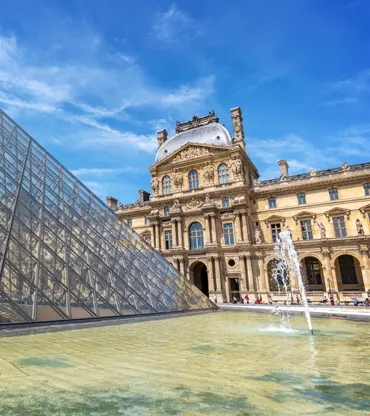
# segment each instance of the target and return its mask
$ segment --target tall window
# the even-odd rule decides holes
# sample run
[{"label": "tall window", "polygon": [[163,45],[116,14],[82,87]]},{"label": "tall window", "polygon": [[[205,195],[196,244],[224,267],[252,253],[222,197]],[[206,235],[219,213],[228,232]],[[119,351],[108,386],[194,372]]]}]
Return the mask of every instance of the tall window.
[{"label": "tall window", "polygon": [[170,194],[172,191],[171,180],[169,176],[167,175],[163,177],[162,182],[162,190],[163,194]]},{"label": "tall window", "polygon": [[165,249],[171,249],[172,247],[172,230],[165,230]]},{"label": "tall window", "polygon": [[346,229],[344,216],[340,216],[342,217],[333,217],[333,221],[334,227],[335,237],[346,237],[347,235]]},{"label": "tall window", "polygon": [[228,165],[224,163],[223,163],[218,166],[218,178],[219,184],[224,184],[229,182],[229,174]]},{"label": "tall window", "polygon": [[268,199],[269,207],[270,208],[276,208],[277,204],[276,206],[276,197],[271,197]]},{"label": "tall window", "polygon": [[146,216],[145,219],[145,224],[148,225],[150,224],[150,216]]},{"label": "tall window", "polygon": [[230,206],[229,202],[229,198],[227,197],[223,197],[222,200],[222,208],[228,208]]},{"label": "tall window", "polygon": [[131,227],[132,227],[132,220],[133,219],[129,218],[127,220],[127,225]]},{"label": "tall window", "polygon": [[313,239],[312,229],[311,220],[303,220],[299,223],[301,223],[302,239],[305,240],[309,240]]},{"label": "tall window", "polygon": [[370,183],[366,183],[365,185],[364,183],[364,191],[366,196],[370,196]]},{"label": "tall window", "polygon": [[301,192],[303,193],[298,193],[297,198],[298,196],[298,203],[299,205],[304,204],[306,204],[306,197],[305,193]]},{"label": "tall window", "polygon": [[197,170],[194,169],[190,171],[188,175],[189,183],[189,189],[195,189],[199,188],[199,185],[198,174]]},{"label": "tall window", "polygon": [[199,222],[195,222],[190,225],[189,229],[190,249],[197,249],[204,248],[204,244],[202,227],[200,223]]},{"label": "tall window", "polygon": [[336,188],[332,188],[328,190],[330,191],[329,192],[330,200],[336,200],[340,199],[338,197],[338,189]]},{"label": "tall window", "polygon": [[321,268],[320,263],[316,258],[312,257],[306,257],[304,260],[307,279],[309,285],[321,285],[323,284],[322,277],[322,272]]},{"label": "tall window", "polygon": [[232,223],[227,223],[223,224],[224,235],[225,245],[232,245],[234,244],[233,225]]},{"label": "tall window", "polygon": [[165,208],[164,206],[164,216],[169,216],[170,214],[170,209],[167,205]]},{"label": "tall window", "polygon": [[272,239],[274,243],[275,241],[276,243],[279,234],[281,231],[281,227],[280,223],[275,223],[277,224],[271,224]]},{"label": "tall window", "polygon": [[354,259],[351,255],[343,255],[338,258],[340,270],[343,285],[344,284],[358,284]]}]

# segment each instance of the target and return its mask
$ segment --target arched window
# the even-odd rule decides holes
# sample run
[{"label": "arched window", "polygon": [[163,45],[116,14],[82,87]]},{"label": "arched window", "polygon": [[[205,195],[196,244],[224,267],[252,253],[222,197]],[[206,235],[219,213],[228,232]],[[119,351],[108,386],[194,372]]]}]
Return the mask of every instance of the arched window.
[{"label": "arched window", "polygon": [[167,205],[165,208],[164,206],[164,216],[169,216],[170,214],[170,209]]},{"label": "arched window", "polygon": [[165,194],[170,194],[172,192],[171,181],[170,177],[167,175],[163,177],[162,182],[162,193]]},{"label": "arched window", "polygon": [[218,178],[219,184],[224,184],[229,182],[229,174],[228,165],[224,163],[223,163],[218,166]]},{"label": "arched window", "polygon": [[365,185],[364,183],[364,188],[365,194],[366,196],[370,196],[370,183],[366,183]]},{"label": "arched window", "polygon": [[223,197],[222,200],[222,208],[229,208],[230,204],[229,199],[228,197]]},{"label": "arched window", "polygon": [[197,170],[194,169],[190,171],[188,175],[189,183],[189,189],[195,189],[199,188],[199,185],[198,174]]},{"label": "arched window", "polygon": [[313,257],[306,257],[304,260],[305,270],[306,272],[308,285],[322,285],[323,283],[323,279],[321,265],[318,259],[317,259]]},{"label": "arched window", "polygon": [[272,197],[268,198],[269,209],[270,208],[276,208],[277,204],[276,206],[276,197]]},{"label": "arched window", "polygon": [[330,200],[336,200],[340,199],[338,197],[338,189],[336,188],[332,188],[328,190],[330,191],[329,192]]},{"label": "arched window", "polygon": [[197,249],[204,248],[204,244],[202,226],[199,222],[195,222],[190,225],[189,230],[190,249]]}]

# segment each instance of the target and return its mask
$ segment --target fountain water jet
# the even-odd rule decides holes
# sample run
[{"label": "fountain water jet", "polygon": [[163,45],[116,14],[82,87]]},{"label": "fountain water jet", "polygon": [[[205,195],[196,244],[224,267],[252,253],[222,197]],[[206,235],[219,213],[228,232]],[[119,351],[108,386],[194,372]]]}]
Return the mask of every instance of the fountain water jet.
[{"label": "fountain water jet", "polygon": [[[279,288],[283,286],[288,299],[289,293],[288,287],[289,281],[289,270],[295,273],[297,277],[302,302],[304,309],[305,315],[310,333],[313,334],[313,331],[310,313],[305,288],[303,283],[299,260],[297,252],[294,247],[290,230],[285,230],[280,232],[276,244],[275,249],[277,253],[277,257],[276,266],[274,274],[274,278]],[[287,317],[281,315],[282,323],[286,322]]]}]

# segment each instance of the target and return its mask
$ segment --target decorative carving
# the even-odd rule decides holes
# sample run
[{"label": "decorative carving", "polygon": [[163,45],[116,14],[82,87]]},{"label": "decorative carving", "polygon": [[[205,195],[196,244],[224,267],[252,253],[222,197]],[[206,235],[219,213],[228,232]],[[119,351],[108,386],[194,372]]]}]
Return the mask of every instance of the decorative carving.
[{"label": "decorative carving", "polygon": [[187,131],[191,129],[203,126],[212,123],[218,122],[219,120],[215,115],[215,114],[214,110],[211,110],[207,116],[199,117],[198,118],[195,114],[192,119],[192,120],[182,123],[176,121],[176,134]]},{"label": "decorative carving", "polygon": [[321,222],[319,225],[321,238],[324,239],[326,239],[326,229],[323,223]]},{"label": "decorative carving", "polygon": [[345,162],[341,165],[341,169],[344,170],[348,170],[350,167],[348,163],[346,162]]},{"label": "decorative carving", "polygon": [[359,218],[358,220],[357,218],[356,223],[356,228],[359,236],[360,235],[364,235],[364,231],[362,223]]},{"label": "decorative carving", "polygon": [[362,255],[367,255],[368,257],[369,253],[369,249],[367,245],[360,245],[360,246],[359,250]]},{"label": "decorative carving", "polygon": [[174,199],[172,207],[172,210],[180,210],[180,204],[178,199]]},{"label": "decorative carving", "polygon": [[181,190],[181,189],[183,182],[183,176],[179,169],[174,169],[174,172],[172,176],[172,180],[175,190]]},{"label": "decorative carving", "polygon": [[193,209],[201,207],[203,204],[203,202],[198,199],[194,197],[190,199],[186,204],[188,208]]},{"label": "decorative carving", "polygon": [[235,219],[235,214],[231,213],[225,213],[220,215],[221,220],[231,220]]},{"label": "decorative carving", "polygon": [[235,197],[234,200],[234,204],[241,204],[245,202],[245,197],[243,196],[238,196],[240,197]]},{"label": "decorative carving", "polygon": [[157,209],[152,209],[150,213],[150,216],[157,216],[159,214],[159,210]]},{"label": "decorative carving", "polygon": [[174,155],[173,162],[177,162],[185,160],[197,158],[198,157],[210,155],[212,153],[209,148],[201,146],[196,146],[192,145],[184,149],[175,156]]},{"label": "decorative carving", "polygon": [[205,182],[209,184],[213,183],[214,177],[214,169],[210,161],[204,169],[204,174],[203,174]]},{"label": "decorative carving", "polygon": [[254,187],[255,186],[259,186],[260,184],[260,180],[257,178],[253,177],[252,182]]},{"label": "decorative carving", "polygon": [[329,257],[330,255],[330,249],[327,247],[322,247],[321,251],[324,257]]},{"label": "decorative carving", "polygon": [[283,182],[284,182],[288,179],[287,178],[285,175],[281,175],[280,177],[280,181]]},{"label": "decorative carving", "polygon": [[317,176],[317,170],[314,168],[312,168],[310,172],[310,176],[313,177]]},{"label": "decorative carving", "polygon": [[153,195],[157,195],[158,194],[159,186],[159,181],[157,177],[155,176],[153,176],[151,180],[151,186],[153,194]]},{"label": "decorative carving", "polygon": [[262,242],[262,237],[261,232],[257,226],[255,229],[254,237],[255,235],[255,243],[257,244],[261,244]]},{"label": "decorative carving", "polygon": [[124,209],[124,205],[121,203],[118,204],[118,209]]},{"label": "decorative carving", "polygon": [[204,203],[206,205],[212,205],[214,202],[209,193],[207,193],[206,196]]},{"label": "decorative carving", "polygon": [[238,177],[242,176],[243,172],[242,162],[241,161],[239,157],[235,156],[234,158],[233,156],[231,163],[231,167],[234,177]]}]

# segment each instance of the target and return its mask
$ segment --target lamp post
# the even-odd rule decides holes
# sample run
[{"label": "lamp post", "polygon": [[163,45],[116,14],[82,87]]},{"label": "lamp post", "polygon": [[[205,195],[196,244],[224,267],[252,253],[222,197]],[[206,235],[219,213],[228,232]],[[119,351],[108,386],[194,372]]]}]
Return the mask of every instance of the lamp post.
[{"label": "lamp post", "polygon": [[331,294],[331,289],[330,284],[331,280],[328,276],[327,280],[329,288],[329,297]]}]

